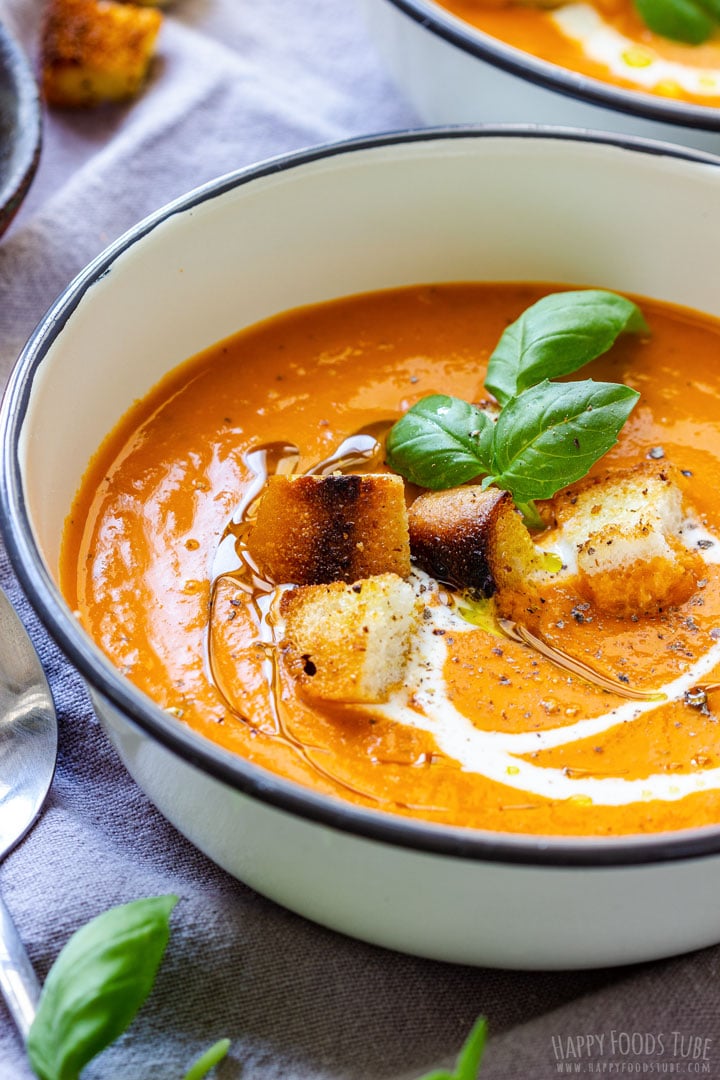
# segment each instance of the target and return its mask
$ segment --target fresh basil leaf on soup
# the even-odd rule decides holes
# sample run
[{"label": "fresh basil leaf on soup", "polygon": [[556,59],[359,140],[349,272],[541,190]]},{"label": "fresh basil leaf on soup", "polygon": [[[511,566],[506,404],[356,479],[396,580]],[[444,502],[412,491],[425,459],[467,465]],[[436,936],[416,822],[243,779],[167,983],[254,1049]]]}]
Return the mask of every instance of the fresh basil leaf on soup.
[{"label": "fresh basil leaf on soup", "polygon": [[593,464],[615,444],[619,432],[639,398],[638,392],[624,385],[585,380],[580,382],[552,383],[546,380],[517,396],[503,408],[495,426],[493,444],[493,474],[484,480],[485,485],[492,483],[511,492],[517,503],[549,498],[562,488],[584,477]]},{"label": "fresh basil leaf on soup", "polygon": [[705,4],[696,3],[695,0],[634,0],[637,10],[646,26],[655,33],[675,41],[693,45],[701,44],[710,38],[714,29],[714,21]]},{"label": "fresh basil leaf on soup", "polygon": [[492,467],[492,447],[494,423],[490,416],[478,407],[455,397],[443,395],[431,395],[418,402],[393,426],[388,436],[386,446],[387,460],[391,467],[409,480],[421,486],[435,490],[456,486],[487,473]]},{"label": "fresh basil leaf on soup", "polygon": [[637,305],[626,298],[608,291],[590,289],[549,294],[532,305],[504,331],[496,348],[490,357],[485,385],[502,406],[524,390],[542,381],[570,374],[609,350],[622,332],[647,332],[647,325]]}]

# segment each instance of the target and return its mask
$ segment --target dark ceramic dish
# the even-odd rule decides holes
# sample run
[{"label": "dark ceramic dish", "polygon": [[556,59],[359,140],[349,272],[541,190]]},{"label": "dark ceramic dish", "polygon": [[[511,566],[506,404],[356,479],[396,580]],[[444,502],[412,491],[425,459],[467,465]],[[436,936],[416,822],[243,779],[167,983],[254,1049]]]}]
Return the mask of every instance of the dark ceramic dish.
[{"label": "dark ceramic dish", "polygon": [[38,164],[41,141],[41,113],[38,87],[27,60],[19,47],[0,22],[0,236],[7,229],[29,188]]}]

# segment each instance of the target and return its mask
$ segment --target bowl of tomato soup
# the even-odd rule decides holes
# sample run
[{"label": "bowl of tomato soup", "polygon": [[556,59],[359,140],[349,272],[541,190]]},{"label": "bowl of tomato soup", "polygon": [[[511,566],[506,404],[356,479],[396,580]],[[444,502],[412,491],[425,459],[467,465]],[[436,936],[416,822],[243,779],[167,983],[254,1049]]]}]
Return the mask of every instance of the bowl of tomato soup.
[{"label": "bowl of tomato soup", "polygon": [[[467,128],[381,136],[302,152],[223,177],[158,211],[103,252],[61,295],[24,348],[3,401],[3,531],[10,556],[39,615],[87,682],[100,721],[132,776],[170,821],[218,864],[265,895],[321,924],[389,948],[456,962],[527,968],[598,967],[670,955],[720,941],[720,916],[711,900],[720,871],[720,526],[715,494],[720,478],[720,303],[715,286],[720,172],[713,157],[660,145],[566,132]],[[511,337],[548,339],[556,310],[574,321],[573,341],[613,333],[578,373],[547,354],[512,369]],[[531,451],[541,487],[527,488]],[[488,436],[499,444],[483,466]]]},{"label": "bowl of tomato soup", "polygon": [[[565,3],[523,0],[361,0],[370,31],[393,77],[427,124],[490,122],[566,124],[672,141],[717,153],[720,148],[720,30],[714,18],[698,12],[700,27],[661,27],[662,33],[649,28],[638,9],[654,8],[658,0],[575,0]],[[678,34],[702,41],[677,40]]]}]

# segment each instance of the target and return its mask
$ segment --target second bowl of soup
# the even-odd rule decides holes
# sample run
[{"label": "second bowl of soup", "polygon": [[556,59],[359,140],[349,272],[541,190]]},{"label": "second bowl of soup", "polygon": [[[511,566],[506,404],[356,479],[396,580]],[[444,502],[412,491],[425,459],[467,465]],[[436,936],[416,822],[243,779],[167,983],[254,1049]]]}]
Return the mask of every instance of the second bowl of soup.
[{"label": "second bowl of soup", "polygon": [[641,15],[640,8],[655,27],[654,7],[694,9],[695,0],[686,5],[666,5],[663,0],[582,0],[566,3],[523,0],[361,0],[370,30],[394,78],[427,123],[506,122],[568,124],[671,141],[716,153],[720,152],[720,24],[698,5],[698,25],[687,31],[681,20],[651,31]]}]

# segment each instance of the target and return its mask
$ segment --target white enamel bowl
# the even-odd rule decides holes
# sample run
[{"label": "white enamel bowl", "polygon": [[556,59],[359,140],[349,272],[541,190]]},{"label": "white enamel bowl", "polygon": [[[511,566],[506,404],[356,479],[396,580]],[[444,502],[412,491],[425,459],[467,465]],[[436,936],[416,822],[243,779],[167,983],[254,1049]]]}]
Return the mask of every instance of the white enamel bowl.
[{"label": "white enamel bowl", "polygon": [[448,12],[433,0],[359,0],[378,48],[394,78],[426,122],[432,125],[480,122],[562,124],[670,141],[720,154],[720,109],[690,104],[633,90],[627,90],[552,64],[503,43]]},{"label": "white enamel bowl", "polygon": [[209,743],[153,704],[113,668],[82,630],[57,589],[56,572],[62,525],[89,458],[124,411],[169,369],[209,344],[277,311],[346,294],[412,283],[465,280],[526,280],[599,285],[683,304],[720,316],[717,263],[720,246],[720,165],[690,152],[566,133],[457,129],[383,137],[305,152],[225,177],[175,202],[125,235],[73,282],[42,321],[18,361],[0,412],[3,448],[2,516],[5,539],[15,567],[44,622],[87,681],[101,722],[133,777],[171,822],[214,860],[260,892],[322,924],[381,945],[449,961],[526,968],[562,968],[625,963],[672,954],[720,941],[720,827],[681,833],[607,840],[569,840],[443,828],[357,808],[276,777]]}]

